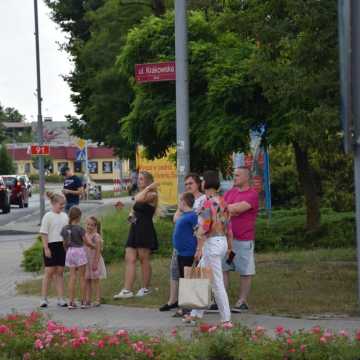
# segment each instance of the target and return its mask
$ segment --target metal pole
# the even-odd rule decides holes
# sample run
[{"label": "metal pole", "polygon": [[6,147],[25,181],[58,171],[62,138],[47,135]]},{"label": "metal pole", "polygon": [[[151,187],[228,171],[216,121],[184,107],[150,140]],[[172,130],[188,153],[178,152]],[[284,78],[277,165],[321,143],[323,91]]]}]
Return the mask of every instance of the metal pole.
[{"label": "metal pole", "polygon": [[86,195],[85,193],[86,199],[88,199],[89,191],[89,186],[90,182],[89,175],[88,156],[88,140],[85,140],[85,168],[86,186]]},{"label": "metal pole", "polygon": [[351,5],[351,52],[351,91],[352,113],[355,135],[355,143],[354,162],[355,184],[356,217],[357,254],[358,276],[358,303],[360,303],[360,48],[359,44],[360,38],[360,2],[357,0],[352,0]]},{"label": "metal pole", "polygon": [[177,142],[177,169],[178,191],[180,193],[184,191],[184,182],[186,174],[189,172],[190,168],[189,141],[189,108],[188,85],[188,63],[187,40],[187,16],[186,12],[187,8],[187,0],[175,0],[175,45],[176,67],[176,120]]},{"label": "metal pole", "polygon": [[[40,146],[43,145],[43,134],[42,111],[42,103],[41,88],[40,65],[39,37],[38,12],[38,7],[37,0],[34,0],[34,7],[35,27],[35,31],[36,55],[36,59],[37,81],[37,90],[38,112],[38,142]],[[39,180],[40,202],[40,222],[45,212],[45,184],[44,161],[44,157],[39,155]]]}]

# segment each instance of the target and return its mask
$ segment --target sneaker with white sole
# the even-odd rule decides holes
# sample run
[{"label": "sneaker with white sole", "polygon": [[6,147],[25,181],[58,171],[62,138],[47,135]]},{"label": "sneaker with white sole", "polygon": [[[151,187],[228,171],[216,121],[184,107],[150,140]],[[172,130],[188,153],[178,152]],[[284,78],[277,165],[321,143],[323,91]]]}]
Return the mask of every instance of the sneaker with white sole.
[{"label": "sneaker with white sole", "polygon": [[41,300],[39,307],[42,308],[46,308],[48,307],[48,303],[47,299],[42,299],[44,300]]},{"label": "sneaker with white sole", "polygon": [[114,299],[123,299],[132,298],[134,295],[132,291],[126,289],[122,289],[119,293],[113,296]]},{"label": "sneaker with white sole", "polygon": [[57,306],[62,307],[67,307],[67,302],[63,299],[58,299],[57,304]]},{"label": "sneaker with white sole", "polygon": [[139,289],[136,295],[136,297],[143,297],[150,294],[151,292],[151,290],[147,288],[142,288],[140,289]]}]

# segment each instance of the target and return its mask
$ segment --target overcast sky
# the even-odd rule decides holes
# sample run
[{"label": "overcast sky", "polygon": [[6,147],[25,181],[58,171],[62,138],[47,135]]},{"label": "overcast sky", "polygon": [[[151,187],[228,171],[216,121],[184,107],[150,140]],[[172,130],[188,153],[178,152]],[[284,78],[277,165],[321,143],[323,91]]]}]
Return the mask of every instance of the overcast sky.
[{"label": "overcast sky", "polygon": [[[36,81],[36,68],[33,0],[0,0],[0,103],[5,107],[14,107],[27,117],[27,121],[35,121],[37,116]],[[52,116],[55,121],[63,121],[66,114],[74,114],[74,108],[70,100],[70,90],[60,75],[67,74],[71,71],[72,65],[66,53],[58,49],[57,41],[61,43],[65,41],[65,35],[59,30],[57,26],[49,17],[49,10],[45,5],[42,0],[38,0],[39,12],[39,22],[42,90],[43,100],[43,116]]]}]

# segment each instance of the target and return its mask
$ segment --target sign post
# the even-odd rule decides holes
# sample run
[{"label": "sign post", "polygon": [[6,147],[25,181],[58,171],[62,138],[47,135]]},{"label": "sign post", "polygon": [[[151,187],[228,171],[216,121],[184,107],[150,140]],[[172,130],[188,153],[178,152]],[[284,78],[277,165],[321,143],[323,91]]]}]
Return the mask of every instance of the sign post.
[{"label": "sign post", "polygon": [[[38,12],[38,4],[37,0],[34,0],[34,6],[35,34],[36,56],[37,84],[37,91],[38,113],[38,124],[37,128],[38,132],[38,142],[40,146],[43,146],[43,133],[42,110],[42,104],[41,85],[40,62],[39,37]],[[39,158],[39,181],[40,203],[40,223],[45,213],[45,178],[44,159],[41,155]]]},{"label": "sign post", "polygon": [[358,302],[360,305],[360,43],[360,2],[357,0],[338,0],[339,43],[341,94],[341,114],[344,137],[344,146],[345,152],[354,152],[354,165],[356,216],[357,259],[358,281]]},{"label": "sign post", "polygon": [[175,0],[175,44],[176,66],[176,129],[177,151],[177,170],[178,192],[181,193],[185,190],[184,185],[185,176],[190,170],[189,132],[189,105],[188,82],[188,62],[187,39],[187,1],[181,0]]}]

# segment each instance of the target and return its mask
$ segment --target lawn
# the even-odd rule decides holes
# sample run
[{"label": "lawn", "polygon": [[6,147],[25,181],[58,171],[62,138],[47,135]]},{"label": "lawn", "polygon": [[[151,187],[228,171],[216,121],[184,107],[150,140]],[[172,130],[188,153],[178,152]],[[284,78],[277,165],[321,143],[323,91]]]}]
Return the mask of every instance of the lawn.
[{"label": "lawn", "polygon": [[[295,316],[319,314],[359,315],[356,296],[357,273],[355,249],[343,248],[341,249],[319,249],[257,254],[257,274],[254,279],[252,291],[249,300],[252,312],[257,313]],[[144,307],[157,307],[167,301],[169,282],[169,258],[153,258],[153,277],[152,286],[154,291],[152,295],[141,299],[113,300],[112,296],[121,289],[123,278],[124,266],[122,262],[108,265],[108,278],[102,282],[104,303]],[[35,280],[18,285],[18,290],[20,294],[36,295],[40,294],[41,281]],[[231,303],[235,302],[238,289],[238,283],[236,275],[232,273],[230,293]],[[139,288],[140,284],[136,282],[135,289]]]}]

